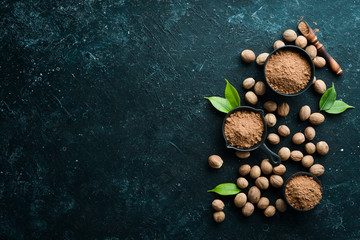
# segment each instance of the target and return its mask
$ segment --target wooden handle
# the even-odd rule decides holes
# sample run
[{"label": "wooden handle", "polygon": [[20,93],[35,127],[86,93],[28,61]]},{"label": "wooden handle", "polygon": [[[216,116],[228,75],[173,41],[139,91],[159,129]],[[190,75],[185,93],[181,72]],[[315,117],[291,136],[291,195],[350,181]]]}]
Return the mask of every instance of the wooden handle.
[{"label": "wooden handle", "polygon": [[340,66],[329,54],[326,50],[324,46],[316,39],[317,40],[313,43],[317,49],[317,50],[325,59],[329,65],[332,71],[335,72],[336,75],[339,76],[343,75],[344,72],[343,71]]}]

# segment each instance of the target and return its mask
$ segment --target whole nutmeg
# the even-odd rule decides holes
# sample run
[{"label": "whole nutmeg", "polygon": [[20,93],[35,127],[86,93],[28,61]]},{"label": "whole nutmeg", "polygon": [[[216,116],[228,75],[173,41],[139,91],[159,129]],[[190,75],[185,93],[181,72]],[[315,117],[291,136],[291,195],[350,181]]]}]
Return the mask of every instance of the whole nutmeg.
[{"label": "whole nutmeg", "polygon": [[244,216],[248,216],[252,215],[252,214],[254,211],[254,205],[252,203],[248,202],[246,202],[246,203],[242,209],[242,213]]},{"label": "whole nutmeg", "polygon": [[220,223],[224,221],[225,219],[225,213],[222,211],[217,211],[219,212],[214,212],[213,214],[213,218],[215,222]]},{"label": "whole nutmeg", "polygon": [[256,62],[259,66],[263,66],[266,60],[269,55],[269,53],[263,53],[257,56],[259,57],[256,58]]},{"label": "whole nutmeg", "polygon": [[267,138],[267,140],[268,140],[270,144],[275,145],[279,143],[280,142],[280,138],[277,134],[273,133],[270,133]]},{"label": "whole nutmeg", "polygon": [[237,157],[241,159],[245,159],[249,157],[250,157],[250,152],[246,151],[242,152],[243,151],[236,151],[235,153]]},{"label": "whole nutmeg", "polygon": [[262,210],[266,209],[269,205],[270,202],[268,198],[264,197],[261,197],[257,204],[257,207]]},{"label": "whole nutmeg", "polygon": [[317,50],[315,46],[313,45],[309,45],[309,46],[305,48],[305,51],[309,54],[312,59],[314,59],[317,55]]},{"label": "whole nutmeg", "polygon": [[278,40],[274,42],[273,46],[274,50],[283,46],[285,46],[285,43],[283,41],[279,40]]},{"label": "whole nutmeg", "polygon": [[263,106],[265,110],[269,112],[273,112],[277,110],[277,106],[276,102],[272,101],[266,101]]},{"label": "whole nutmeg", "polygon": [[241,54],[241,58],[244,62],[249,63],[253,62],[255,59],[255,54],[252,50],[246,49],[244,50],[243,50]]},{"label": "whole nutmeg", "polygon": [[315,76],[314,77],[312,84],[316,84],[315,83],[317,80]]},{"label": "whole nutmeg", "polygon": [[239,173],[241,176],[245,176],[250,173],[251,168],[249,164],[245,164],[239,167]]},{"label": "whole nutmeg", "polygon": [[235,197],[234,202],[235,206],[239,208],[245,207],[243,206],[245,205],[247,201],[247,197],[245,193],[238,193]]},{"label": "whole nutmeg", "polygon": [[305,145],[305,149],[306,153],[310,154],[314,154],[316,150],[316,147],[314,143],[308,142],[310,143],[306,143]]},{"label": "whole nutmeg", "polygon": [[256,179],[255,183],[258,188],[262,190],[264,190],[268,189],[269,185],[269,180],[265,177],[260,177]]},{"label": "whole nutmeg", "polygon": [[303,153],[301,151],[295,150],[291,152],[290,157],[292,160],[297,162],[302,160],[303,156]]},{"label": "whole nutmeg", "polygon": [[243,87],[248,90],[252,88],[255,84],[255,79],[253,78],[246,78],[243,82]]},{"label": "whole nutmeg", "polygon": [[220,156],[216,155],[211,155],[208,159],[208,161],[209,165],[213,168],[217,168],[215,169],[221,168],[222,164],[223,166],[223,161]]},{"label": "whole nutmeg", "polygon": [[222,211],[224,209],[224,205],[223,201],[219,199],[215,199],[212,203],[212,206],[215,211]]},{"label": "whole nutmeg", "polygon": [[315,66],[319,68],[321,68],[325,66],[326,64],[326,60],[322,57],[318,56],[314,58],[313,61]]},{"label": "whole nutmeg", "polygon": [[321,141],[316,144],[316,148],[317,152],[321,155],[326,155],[328,153],[329,149],[329,148],[328,144],[324,141]]},{"label": "whole nutmeg", "polygon": [[285,137],[289,135],[290,135],[290,129],[285,125],[280,125],[278,129],[278,131],[279,135]]},{"label": "whole nutmeg", "polygon": [[319,79],[319,80],[316,81],[314,85],[314,89],[316,93],[317,92],[318,94],[322,94],[321,95],[325,93],[327,89],[326,85],[324,81]]},{"label": "whole nutmeg", "polygon": [[290,153],[291,153],[289,148],[285,147],[282,147],[278,152],[278,154],[283,162],[284,161],[285,161],[289,159],[290,157]]},{"label": "whole nutmeg", "polygon": [[254,87],[254,91],[256,95],[260,96],[264,95],[266,91],[266,87],[264,83],[262,81],[258,81],[255,85]]},{"label": "whole nutmeg", "polygon": [[250,177],[254,179],[258,178],[258,176],[259,178],[261,174],[261,170],[259,166],[255,165],[251,168],[250,173]]},{"label": "whole nutmeg", "polygon": [[277,111],[278,115],[284,117],[288,115],[289,114],[289,110],[290,110],[289,104],[288,104],[284,102],[282,104],[281,102],[278,106]]},{"label": "whole nutmeg", "polygon": [[280,199],[277,199],[275,203],[276,209],[280,212],[285,212],[287,210],[287,206],[285,201],[284,200],[279,198]]},{"label": "whole nutmeg", "polygon": [[280,188],[283,184],[283,178],[281,176],[277,175],[274,175],[270,176],[270,183],[273,187],[278,188]]},{"label": "whole nutmeg", "polygon": [[284,40],[288,42],[291,42],[296,40],[297,36],[296,32],[293,30],[289,29],[285,31],[284,30],[283,36]]},{"label": "whole nutmeg", "polygon": [[264,211],[264,215],[267,217],[271,217],[275,215],[276,211],[275,207],[271,205],[267,207]]},{"label": "whole nutmeg", "polygon": [[309,170],[309,172],[313,174],[318,177],[322,175],[325,171],[324,167],[320,164],[315,164],[311,166]]},{"label": "whole nutmeg", "polygon": [[313,140],[316,134],[316,132],[314,128],[310,126],[308,127],[304,130],[304,134],[307,140],[309,141]]},{"label": "whole nutmeg", "polygon": [[236,182],[237,186],[241,189],[243,189],[247,187],[248,185],[248,181],[243,177],[239,177]]},{"label": "whole nutmeg", "polygon": [[320,113],[312,113],[309,118],[309,122],[314,125],[319,125],[324,122],[325,118],[324,115],[323,115]]},{"label": "whole nutmeg", "polygon": [[310,155],[305,155],[301,161],[302,165],[307,168],[311,167],[312,166],[314,162],[314,158]]},{"label": "whole nutmeg", "polygon": [[302,107],[301,108],[299,112],[299,117],[301,121],[305,121],[306,120],[310,117],[311,113],[311,108],[309,106],[305,105]]},{"label": "whole nutmeg", "polygon": [[261,193],[258,187],[257,186],[253,186],[249,189],[248,194],[248,200],[252,203],[257,203],[259,201],[261,194]]},{"label": "whole nutmeg", "polygon": [[265,118],[265,120],[267,124],[267,126],[272,127],[276,125],[277,120],[275,115],[271,113],[267,113],[264,118]]},{"label": "whole nutmeg", "polygon": [[295,41],[295,45],[301,48],[305,48],[307,45],[307,39],[303,36],[301,35],[297,37]]},{"label": "whole nutmeg", "polygon": [[283,175],[286,171],[286,167],[282,164],[279,165],[273,168],[273,173],[277,175]]},{"label": "whole nutmeg", "polygon": [[249,91],[245,94],[245,98],[246,102],[247,102],[252,105],[254,105],[258,102],[258,98],[254,92],[250,91]]},{"label": "whole nutmeg", "polygon": [[273,168],[271,163],[270,163],[269,159],[264,159],[263,161],[262,159],[261,166],[261,170],[263,174],[268,175],[272,173]]},{"label": "whole nutmeg", "polygon": [[305,141],[305,137],[303,133],[299,132],[295,134],[294,134],[292,138],[292,142],[295,144],[299,145],[303,143]]}]

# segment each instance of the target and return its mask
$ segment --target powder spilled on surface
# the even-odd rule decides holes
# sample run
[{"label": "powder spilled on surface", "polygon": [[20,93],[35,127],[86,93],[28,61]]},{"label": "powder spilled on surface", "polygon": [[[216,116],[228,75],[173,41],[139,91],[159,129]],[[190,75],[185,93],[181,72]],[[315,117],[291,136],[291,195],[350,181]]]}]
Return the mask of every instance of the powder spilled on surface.
[{"label": "powder spilled on surface", "polygon": [[262,138],[264,131],[264,124],[262,119],[260,113],[250,111],[242,110],[233,113],[229,115],[226,119],[224,130],[226,138],[230,145],[240,149],[245,149],[249,148],[253,146],[262,140]]},{"label": "powder spilled on surface", "polygon": [[266,77],[271,87],[278,92],[282,93],[287,95],[296,93],[300,91],[306,87],[310,79],[311,75],[311,66],[303,56],[299,53],[295,51],[291,50],[280,50],[271,55],[266,65],[265,70]]},{"label": "powder spilled on surface", "polygon": [[313,177],[305,175],[299,175],[294,177],[287,183],[285,193],[287,199],[290,205],[297,209],[308,210],[314,207],[319,203],[322,198],[322,192],[320,184],[316,181]]}]

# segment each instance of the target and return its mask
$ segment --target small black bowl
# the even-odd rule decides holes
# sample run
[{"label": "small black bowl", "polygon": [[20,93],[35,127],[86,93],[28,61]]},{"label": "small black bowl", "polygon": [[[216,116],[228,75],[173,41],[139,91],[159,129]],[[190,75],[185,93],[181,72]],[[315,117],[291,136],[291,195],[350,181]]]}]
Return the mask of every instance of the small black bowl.
[{"label": "small black bowl", "polygon": [[288,201],[286,197],[286,192],[285,194],[286,188],[286,186],[290,180],[296,176],[302,175],[306,175],[312,177],[320,185],[321,191],[323,194],[323,190],[322,185],[320,181],[314,174],[307,172],[296,172],[288,178],[285,182],[283,186],[283,196],[287,204],[293,209],[297,211],[304,212],[306,212],[315,208],[320,202],[316,205],[309,209],[298,209],[292,206]]},{"label": "small black bowl", "polygon": [[[315,74],[315,66],[313,61],[308,53],[303,49],[299,47],[292,45],[287,45],[282,47],[281,47],[274,50],[267,58],[265,62],[263,72],[264,70],[264,75],[267,85],[275,92],[280,95],[289,97],[293,96],[297,96],[303,93],[307,90],[309,89],[312,84]],[[299,53],[307,60],[310,65],[311,69],[311,74],[310,79],[307,85],[300,91],[296,93],[292,94],[287,94],[281,93],[275,90],[270,84],[267,79],[266,74],[266,70],[265,72],[266,65],[270,57],[275,53],[279,51],[283,51],[286,50],[291,50]]]}]

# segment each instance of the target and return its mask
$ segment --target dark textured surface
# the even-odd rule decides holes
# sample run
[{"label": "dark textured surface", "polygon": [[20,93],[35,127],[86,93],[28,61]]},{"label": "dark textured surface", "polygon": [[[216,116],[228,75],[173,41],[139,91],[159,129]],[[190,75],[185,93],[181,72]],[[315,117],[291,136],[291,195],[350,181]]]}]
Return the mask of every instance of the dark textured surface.
[{"label": "dark textured surface", "polygon": [[[313,239],[360,239],[359,140],[359,48],[360,7],[358,1],[287,1],[282,4],[270,1],[126,1],[1,1],[0,127],[0,239]],[[318,37],[344,69],[345,75],[338,80],[327,68],[316,71],[316,76],[324,80],[329,87],[334,82],[340,98],[357,108],[336,116],[327,116],[326,122],[318,127],[315,141],[324,140],[330,144],[330,153],[324,157],[316,156],[316,161],[325,165],[326,173],[320,178],[324,188],[324,198],[317,208],[307,213],[287,212],[267,220],[259,210],[247,219],[232,204],[232,197],[224,198],[226,219],[222,224],[215,224],[212,219],[211,201],[217,196],[205,191],[222,182],[234,182],[238,176],[237,171],[242,162],[235,158],[233,152],[225,149],[221,133],[222,114],[215,111],[203,97],[223,94],[226,77],[239,91],[243,104],[245,91],[241,87],[241,81],[248,76],[263,80],[261,69],[254,64],[246,65],[239,61],[240,51],[245,48],[253,49],[256,54],[271,51],[272,44],[288,28],[295,29],[301,16],[319,30]],[[269,92],[260,99],[261,103],[270,98],[289,102],[291,107],[289,117],[278,119],[278,125],[284,123],[289,125],[293,133],[304,129],[308,124],[298,120],[297,112],[304,103],[316,110],[319,97],[312,89],[301,96],[289,99],[280,98]],[[206,158],[212,154],[220,154],[226,162],[220,170],[209,169]],[[304,170],[299,164],[289,162],[286,177],[295,171]],[[256,152],[247,163],[258,164],[263,156]],[[270,197],[273,204],[280,191],[268,190],[264,193]],[[277,150],[281,146],[291,145],[288,138],[272,149]]]}]

